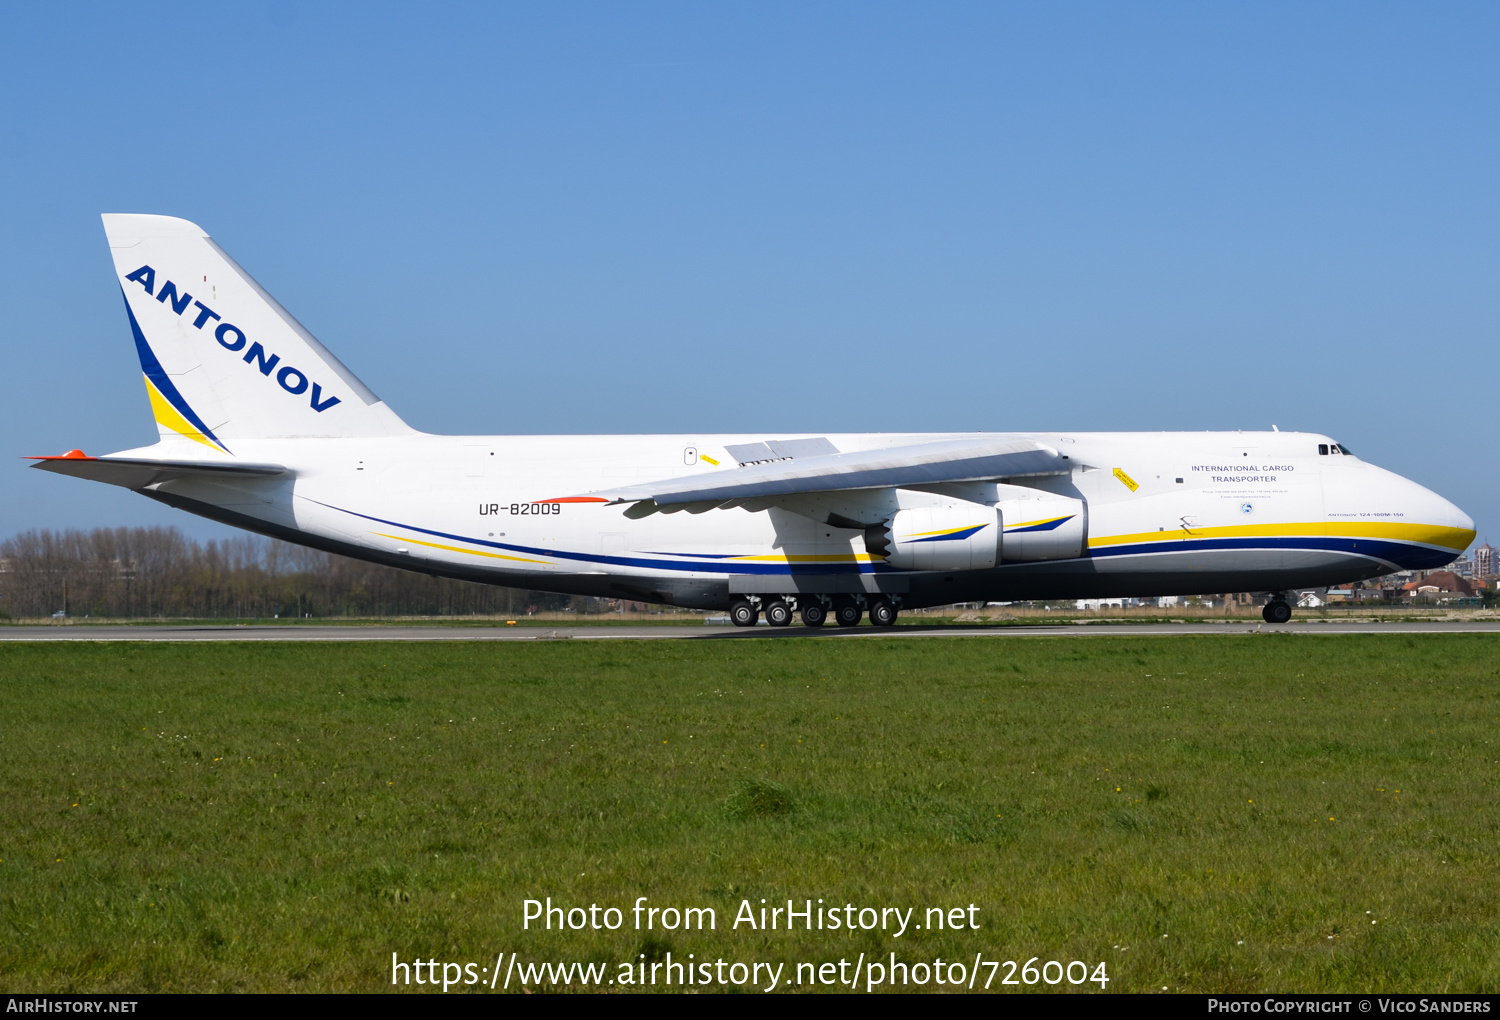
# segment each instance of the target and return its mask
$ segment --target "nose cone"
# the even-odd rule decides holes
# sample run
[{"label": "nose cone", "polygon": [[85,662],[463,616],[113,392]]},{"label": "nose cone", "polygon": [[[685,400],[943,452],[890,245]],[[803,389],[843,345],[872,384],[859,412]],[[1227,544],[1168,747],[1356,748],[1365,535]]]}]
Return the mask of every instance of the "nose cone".
[{"label": "nose cone", "polygon": [[1409,507],[1406,513],[1409,522],[1452,531],[1451,540],[1441,543],[1454,549],[1456,555],[1462,553],[1474,540],[1476,533],[1473,519],[1466,513],[1449,500],[1427,488],[1407,479],[1401,478],[1406,490],[1403,500]]},{"label": "nose cone", "polygon": [[1383,469],[1366,464],[1349,486],[1325,486],[1330,528],[1344,524],[1369,537],[1383,539],[1380,555],[1404,569],[1436,569],[1456,559],[1475,539],[1474,519],[1450,501],[1422,485]]},{"label": "nose cone", "polygon": [[1454,526],[1465,533],[1466,537],[1461,552],[1471,544],[1477,535],[1473,519],[1454,504],[1441,497],[1436,497],[1442,500],[1443,504],[1454,514],[1457,522]]}]

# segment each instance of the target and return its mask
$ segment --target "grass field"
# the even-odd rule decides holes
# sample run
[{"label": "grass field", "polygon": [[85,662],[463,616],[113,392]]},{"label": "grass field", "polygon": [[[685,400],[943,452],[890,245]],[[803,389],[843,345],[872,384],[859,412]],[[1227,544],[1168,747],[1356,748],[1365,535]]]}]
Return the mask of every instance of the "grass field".
[{"label": "grass field", "polygon": [[[502,950],[528,960],[712,959],[789,962],[882,957],[1106,962],[1110,991],[1500,990],[1500,639],[1482,635],[1121,637],[699,642],[0,646],[0,985],[6,990],[377,990],[390,987],[391,954],[489,965]],[[979,931],[731,931],[741,899],[883,907],[978,906]],[[620,931],[521,931],[522,899],[550,896],[556,904],[627,908]],[[716,907],[717,931],[635,932],[627,909],[641,895],[655,905]]]}]

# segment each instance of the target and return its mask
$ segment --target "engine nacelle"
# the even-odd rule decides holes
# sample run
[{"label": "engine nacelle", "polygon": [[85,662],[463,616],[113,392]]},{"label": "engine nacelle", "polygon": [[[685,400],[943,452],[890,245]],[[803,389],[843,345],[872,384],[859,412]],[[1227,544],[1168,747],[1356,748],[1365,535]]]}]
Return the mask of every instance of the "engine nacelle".
[{"label": "engine nacelle", "polygon": [[1002,522],[1001,558],[1003,562],[1038,561],[1078,558],[1086,554],[1087,510],[1084,501],[1068,497],[1045,494],[1035,498],[1000,501],[997,506]]},{"label": "engine nacelle", "polygon": [[878,554],[883,543],[888,564],[902,569],[923,570],[974,570],[991,569],[996,566],[1001,543],[1000,515],[994,507],[968,502],[956,502],[948,505],[900,510],[892,517],[887,525],[870,529],[875,535],[867,534],[867,548]]},{"label": "engine nacelle", "polygon": [[987,570],[1002,562],[1021,562],[1079,558],[1086,554],[1087,508],[1083,500],[1039,492],[1036,498],[1003,500],[993,506],[959,500],[945,505],[899,510],[887,523],[866,529],[866,548],[872,554],[885,556],[887,564],[900,569],[942,571]]}]

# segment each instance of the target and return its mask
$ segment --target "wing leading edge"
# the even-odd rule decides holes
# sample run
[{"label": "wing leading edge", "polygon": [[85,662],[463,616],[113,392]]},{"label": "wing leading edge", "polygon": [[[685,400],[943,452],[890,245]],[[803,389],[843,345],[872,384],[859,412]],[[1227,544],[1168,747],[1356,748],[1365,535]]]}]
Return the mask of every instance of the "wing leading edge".
[{"label": "wing leading edge", "polygon": [[655,512],[700,511],[773,501],[782,497],[867,489],[901,488],[1061,475],[1070,472],[1070,463],[1055,451],[1029,440],[977,438],[943,440],[867,451],[825,454],[728,469],[591,493],[582,498],[613,504],[633,503],[626,516],[643,517]]}]

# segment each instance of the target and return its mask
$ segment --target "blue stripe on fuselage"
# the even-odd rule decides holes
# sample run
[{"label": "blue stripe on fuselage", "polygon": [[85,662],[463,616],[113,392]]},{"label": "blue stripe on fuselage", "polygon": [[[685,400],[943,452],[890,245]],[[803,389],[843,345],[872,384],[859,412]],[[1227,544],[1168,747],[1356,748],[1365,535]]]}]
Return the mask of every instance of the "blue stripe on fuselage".
[{"label": "blue stripe on fuselage", "polygon": [[424,534],[491,548],[576,561],[679,571],[726,573],[829,575],[889,572],[895,570],[880,563],[742,563],[728,564],[721,561],[698,564],[620,556],[562,551],[491,541],[423,528],[359,513],[310,499],[320,505],[364,519]]},{"label": "blue stripe on fuselage", "polygon": [[[862,563],[729,563],[718,557],[700,563],[554,550],[470,537],[414,526],[353,511],[315,500],[309,501],[359,518],[423,534],[464,542],[472,545],[572,561],[679,572],[779,575],[824,575],[904,572],[880,562]],[[1088,554],[1094,558],[1128,555],[1166,554],[1212,550],[1293,549],[1345,553],[1390,562],[1406,569],[1432,569],[1451,562],[1457,553],[1412,544],[1379,540],[1326,537],[1258,537],[1167,541],[1098,548]]]},{"label": "blue stripe on fuselage", "polygon": [[1275,536],[1269,537],[1171,540],[1095,548],[1088,553],[1092,558],[1160,553],[1178,553],[1205,550],[1288,549],[1336,552],[1365,556],[1393,563],[1404,569],[1431,569],[1450,563],[1458,554],[1450,550],[1441,550],[1413,544],[1364,538],[1341,538],[1330,536]]}]

